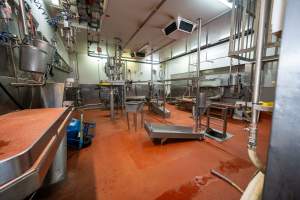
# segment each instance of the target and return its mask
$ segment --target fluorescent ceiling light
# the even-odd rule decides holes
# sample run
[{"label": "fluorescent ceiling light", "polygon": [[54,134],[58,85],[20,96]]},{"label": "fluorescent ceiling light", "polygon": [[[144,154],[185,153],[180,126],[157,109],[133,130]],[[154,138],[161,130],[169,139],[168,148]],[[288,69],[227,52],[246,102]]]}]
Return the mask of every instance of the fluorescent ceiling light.
[{"label": "fluorescent ceiling light", "polygon": [[228,0],[217,0],[220,2],[227,6],[227,7],[232,8],[232,3],[228,2]]},{"label": "fluorescent ceiling light", "polygon": [[51,3],[54,5],[59,6],[60,5],[60,1],[58,0],[51,0]]}]

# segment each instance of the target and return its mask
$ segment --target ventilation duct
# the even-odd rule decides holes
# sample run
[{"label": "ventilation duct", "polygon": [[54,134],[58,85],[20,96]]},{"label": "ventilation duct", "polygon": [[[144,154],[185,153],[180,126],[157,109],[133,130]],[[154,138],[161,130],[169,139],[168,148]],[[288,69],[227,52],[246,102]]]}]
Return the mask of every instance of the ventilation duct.
[{"label": "ventilation duct", "polygon": [[192,33],[196,26],[196,24],[191,21],[188,20],[181,17],[177,17],[176,19],[172,21],[162,30],[165,35],[173,39],[179,39],[186,36],[187,35]]}]

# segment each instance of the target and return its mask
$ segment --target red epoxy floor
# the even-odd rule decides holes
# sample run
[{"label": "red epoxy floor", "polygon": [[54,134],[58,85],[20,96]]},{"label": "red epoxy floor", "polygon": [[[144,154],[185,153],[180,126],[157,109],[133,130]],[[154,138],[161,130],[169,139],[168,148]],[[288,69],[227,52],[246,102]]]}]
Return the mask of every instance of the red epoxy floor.
[{"label": "red epoxy floor", "polygon": [[[228,177],[244,189],[255,171],[247,156],[247,133],[244,129],[247,123],[230,120],[227,130],[235,136],[231,139],[222,143],[207,139],[200,141],[168,142],[164,145],[154,145],[150,140],[145,130],[139,126],[138,130],[134,131],[133,124],[131,131],[127,130],[126,117],[122,118],[112,122],[108,116],[108,111],[85,111],[85,120],[97,122],[96,135],[91,146],[80,151],[68,151],[68,177],[65,181],[40,192],[36,195],[36,199],[75,200],[92,200],[96,199],[107,200],[190,200],[194,199],[225,200],[232,200],[239,199],[241,195],[238,191],[228,184],[210,174],[210,169],[215,169]],[[191,113],[178,110],[172,106],[168,106],[171,111],[171,118],[165,120],[153,114],[146,112],[145,120],[155,122],[161,122],[188,125],[192,125]],[[262,114],[259,135],[259,154],[265,161],[271,123],[270,116]]]}]

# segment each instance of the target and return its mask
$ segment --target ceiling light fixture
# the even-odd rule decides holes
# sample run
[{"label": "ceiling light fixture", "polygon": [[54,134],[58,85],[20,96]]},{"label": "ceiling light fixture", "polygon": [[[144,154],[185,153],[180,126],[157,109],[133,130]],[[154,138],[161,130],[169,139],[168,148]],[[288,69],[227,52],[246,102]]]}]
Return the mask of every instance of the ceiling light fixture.
[{"label": "ceiling light fixture", "polygon": [[227,7],[232,8],[232,3],[228,2],[228,0],[217,0],[220,2],[227,6]]}]

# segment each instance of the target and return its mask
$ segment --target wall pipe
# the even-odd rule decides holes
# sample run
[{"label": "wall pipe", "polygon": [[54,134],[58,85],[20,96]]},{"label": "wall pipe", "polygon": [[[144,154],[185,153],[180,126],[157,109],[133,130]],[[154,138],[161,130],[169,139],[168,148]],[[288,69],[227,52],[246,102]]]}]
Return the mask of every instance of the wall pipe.
[{"label": "wall pipe", "polygon": [[261,80],[261,72],[263,64],[262,60],[264,48],[264,38],[266,19],[266,14],[267,0],[261,0],[259,22],[258,33],[257,33],[256,56],[256,62],[253,91],[252,104],[252,114],[251,123],[249,129],[248,153],[250,159],[257,169],[258,169],[262,172],[264,172],[265,168],[258,156],[256,151],[257,143],[257,132],[258,116],[258,112],[259,112],[256,108],[257,105],[259,105],[260,82]]},{"label": "wall pipe", "polygon": [[252,180],[251,180],[243,194],[240,200],[261,200],[262,198],[263,186],[264,182],[264,178],[265,176],[262,172],[258,172]]}]

